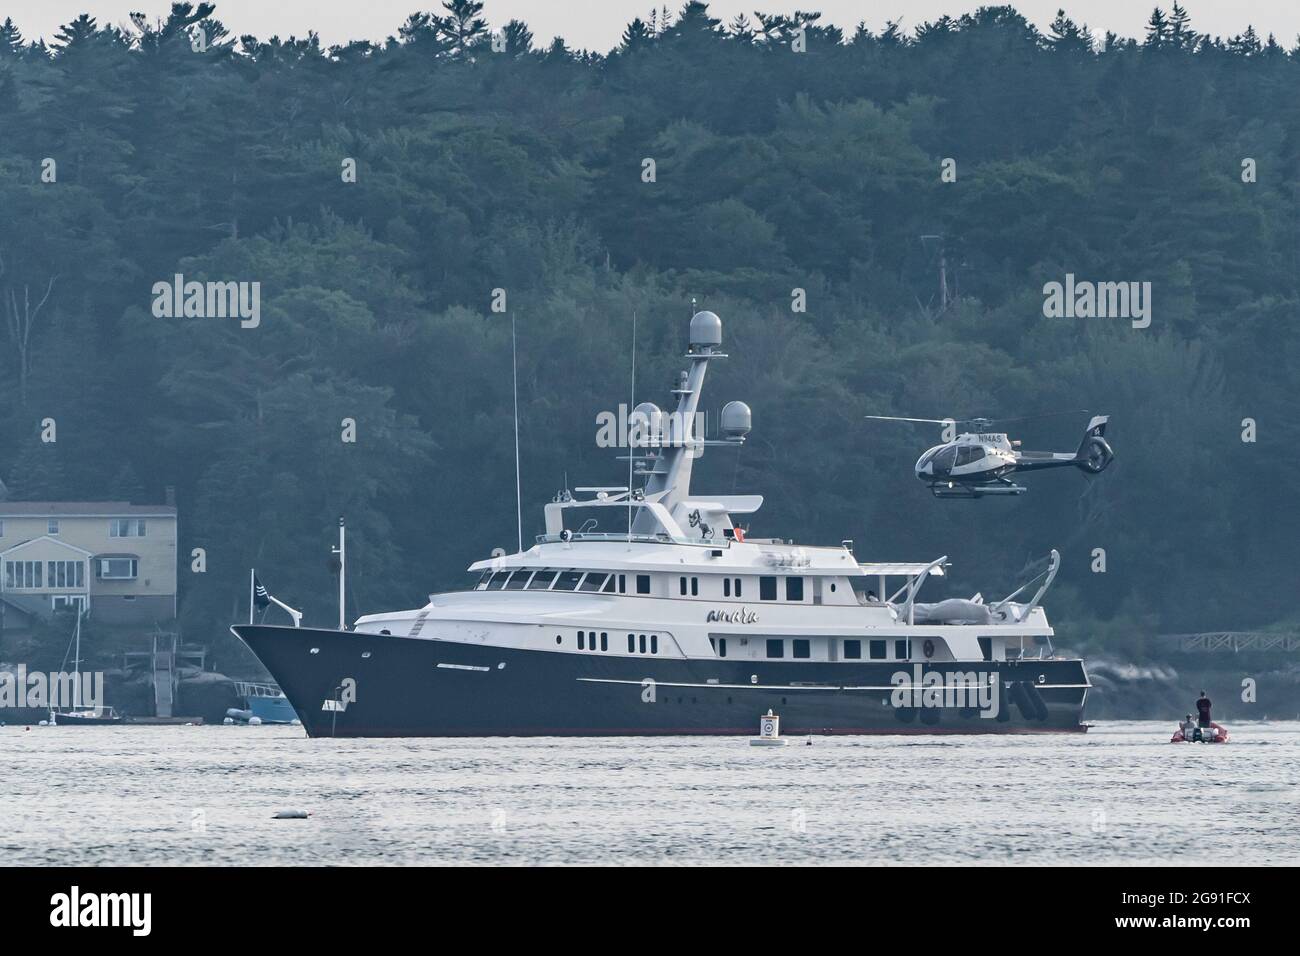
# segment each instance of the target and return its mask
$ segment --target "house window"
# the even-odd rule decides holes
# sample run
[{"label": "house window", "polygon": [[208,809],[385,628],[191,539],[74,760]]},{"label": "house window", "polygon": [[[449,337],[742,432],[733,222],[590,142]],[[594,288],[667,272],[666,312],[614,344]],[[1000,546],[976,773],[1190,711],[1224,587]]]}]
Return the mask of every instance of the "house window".
[{"label": "house window", "polygon": [[5,585],[6,589],[18,590],[23,589],[38,589],[44,587],[44,563],[39,561],[6,561],[5,566]]},{"label": "house window", "polygon": [[52,535],[59,535],[59,523],[58,519],[48,519],[47,524],[47,534]]},{"label": "house window", "polygon": [[766,642],[766,654],[768,658],[784,658],[784,639],[768,639]]},{"label": "house window", "polygon": [[638,594],[650,594],[650,575],[646,574],[640,574],[636,576],[636,590]]},{"label": "house window", "polygon": [[854,660],[861,659],[862,655],[861,641],[858,639],[847,639],[843,641],[843,658],[847,660]]},{"label": "house window", "polygon": [[870,640],[869,647],[870,658],[874,660],[881,660],[886,659],[886,640]]},{"label": "house window", "polygon": [[804,598],[804,583],[802,577],[787,577],[786,582],[786,597],[788,601],[797,602],[802,602]]},{"label": "house window", "polygon": [[138,566],[138,559],[132,558],[102,558],[97,560],[97,577],[103,580],[133,580],[137,578]]},{"label": "house window", "polygon": [[4,537],[4,524],[3,520],[0,520],[0,537]]},{"label": "house window", "polygon": [[47,561],[46,577],[49,587],[67,588],[80,587],[84,586],[84,564],[79,561]]},{"label": "house window", "polygon": [[797,659],[806,659],[810,658],[810,641],[807,639],[793,639],[792,656]]},{"label": "house window", "polygon": [[777,579],[774,577],[760,577],[760,599],[764,601],[775,601],[777,598]]},{"label": "house window", "polygon": [[110,537],[145,537],[146,527],[145,519],[131,519],[122,518],[110,520]]}]

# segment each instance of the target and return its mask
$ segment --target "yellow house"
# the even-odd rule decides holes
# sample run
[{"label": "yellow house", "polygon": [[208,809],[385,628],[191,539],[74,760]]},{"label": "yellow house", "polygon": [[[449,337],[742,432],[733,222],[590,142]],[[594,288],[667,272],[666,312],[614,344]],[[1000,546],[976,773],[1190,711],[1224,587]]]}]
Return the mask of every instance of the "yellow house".
[{"label": "yellow house", "polygon": [[61,606],[77,605],[105,623],[147,625],[175,620],[177,605],[177,511],[173,505],[135,505],[122,502],[0,502],[0,627],[24,626],[31,617],[49,618]]}]

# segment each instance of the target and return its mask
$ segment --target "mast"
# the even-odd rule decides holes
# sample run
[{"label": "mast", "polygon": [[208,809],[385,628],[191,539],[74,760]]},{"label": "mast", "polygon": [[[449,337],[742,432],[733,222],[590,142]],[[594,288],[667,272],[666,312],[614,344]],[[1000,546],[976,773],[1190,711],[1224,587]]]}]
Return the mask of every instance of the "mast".
[{"label": "mast", "polygon": [[337,628],[341,631],[346,630],[346,600],[345,595],[346,565],[345,542],[345,526],[344,519],[341,515],[339,519],[339,544],[333,551],[339,556],[339,623]]},{"label": "mast", "polygon": [[[677,397],[677,408],[666,419],[662,435],[649,434],[647,442],[649,448],[662,450],[648,474],[645,490],[646,498],[661,493],[661,502],[670,510],[679,501],[689,496],[693,460],[701,454],[705,443],[703,434],[697,434],[695,422],[708,363],[713,359],[728,357],[720,350],[722,330],[721,319],[712,311],[702,311],[695,314],[690,323],[690,343],[686,357],[691,361],[690,369],[681,373],[678,387],[672,391]],[[637,515],[634,526],[638,531],[652,531],[653,517],[643,512]]]},{"label": "mast", "polygon": [[80,705],[80,673],[79,669],[80,659],[80,635],[81,613],[78,607],[75,632],[74,671],[74,690],[73,711],[79,710]]}]

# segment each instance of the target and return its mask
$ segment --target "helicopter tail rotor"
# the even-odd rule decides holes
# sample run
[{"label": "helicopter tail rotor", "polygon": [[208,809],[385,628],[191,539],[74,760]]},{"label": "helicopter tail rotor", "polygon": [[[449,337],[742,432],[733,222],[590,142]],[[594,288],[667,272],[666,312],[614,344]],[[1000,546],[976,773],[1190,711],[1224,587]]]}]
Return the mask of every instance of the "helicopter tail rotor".
[{"label": "helicopter tail rotor", "polygon": [[1103,472],[1114,459],[1114,452],[1104,437],[1109,416],[1095,416],[1090,422],[1083,439],[1076,453],[1076,464],[1084,471],[1094,475]]}]

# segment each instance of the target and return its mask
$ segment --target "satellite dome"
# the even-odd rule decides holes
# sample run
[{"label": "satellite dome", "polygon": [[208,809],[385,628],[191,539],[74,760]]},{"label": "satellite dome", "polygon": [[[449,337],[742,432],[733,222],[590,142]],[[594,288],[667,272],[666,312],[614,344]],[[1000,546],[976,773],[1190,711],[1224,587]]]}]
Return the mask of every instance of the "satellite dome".
[{"label": "satellite dome", "polygon": [[651,402],[643,402],[636,406],[629,417],[629,443],[633,445],[649,442],[656,442],[662,437],[664,420],[663,413],[657,405]]},{"label": "satellite dome", "polygon": [[721,342],[722,326],[720,318],[714,313],[710,311],[702,311],[695,314],[691,321],[690,328],[690,342],[692,346],[719,346]]},{"label": "satellite dome", "polygon": [[726,438],[732,440],[739,440],[744,438],[750,431],[752,427],[752,413],[750,408],[744,401],[730,401],[722,408],[720,416],[720,428]]}]

